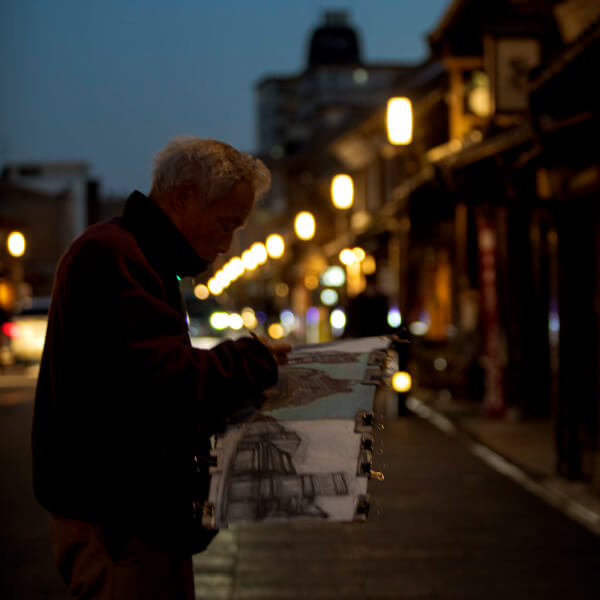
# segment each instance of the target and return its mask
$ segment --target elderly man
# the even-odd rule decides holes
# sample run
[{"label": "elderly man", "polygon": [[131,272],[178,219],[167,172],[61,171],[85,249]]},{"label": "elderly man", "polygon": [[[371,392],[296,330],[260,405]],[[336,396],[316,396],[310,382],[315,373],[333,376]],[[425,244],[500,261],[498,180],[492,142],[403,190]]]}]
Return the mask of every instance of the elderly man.
[{"label": "elderly man", "polygon": [[284,362],[290,345],[246,337],[221,343],[209,351],[191,347],[178,282],[180,277],[197,275],[230,246],[235,231],[246,223],[256,198],[270,186],[270,174],[260,161],[212,139],[182,138],[173,141],[156,157],[150,198],[136,191],[128,199],[123,216],[88,228],[63,255],[57,269],[44,351],[37,388],[32,436],[34,489],[38,501],[51,513],[51,538],[58,567],[74,598],[194,598],[191,555],[206,548],[214,534],[201,527],[201,508],[207,495],[210,439],[236,411],[263,404],[262,391],[277,382],[277,362]]}]

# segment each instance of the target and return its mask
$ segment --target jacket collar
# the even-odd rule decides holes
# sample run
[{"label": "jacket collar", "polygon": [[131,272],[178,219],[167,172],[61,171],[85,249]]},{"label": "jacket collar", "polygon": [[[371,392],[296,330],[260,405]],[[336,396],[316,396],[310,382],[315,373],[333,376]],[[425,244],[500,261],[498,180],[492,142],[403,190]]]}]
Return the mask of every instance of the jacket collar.
[{"label": "jacket collar", "polygon": [[162,275],[176,275],[180,277],[195,276],[207,268],[207,262],[201,259],[170,219],[151,198],[136,190],[128,197],[123,214],[123,221],[126,228],[133,233],[139,244],[142,251],[152,266]]}]

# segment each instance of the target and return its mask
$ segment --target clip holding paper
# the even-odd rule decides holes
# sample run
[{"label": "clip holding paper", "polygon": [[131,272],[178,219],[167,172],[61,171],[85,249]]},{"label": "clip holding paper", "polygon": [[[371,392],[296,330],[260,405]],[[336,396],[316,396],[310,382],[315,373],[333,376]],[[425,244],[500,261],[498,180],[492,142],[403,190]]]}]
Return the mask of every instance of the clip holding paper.
[{"label": "clip holding paper", "polygon": [[215,529],[215,509],[214,504],[207,501],[205,501],[202,510],[201,522],[203,527],[207,529]]},{"label": "clip holding paper", "polygon": [[371,468],[373,461],[373,456],[371,451],[367,450],[362,450],[359,455],[357,473],[358,476],[364,476],[369,477],[371,472]]},{"label": "clip holding paper", "polygon": [[353,519],[355,521],[366,521],[369,513],[370,508],[369,495],[359,495],[357,498],[357,502]]},{"label": "clip holding paper", "polygon": [[361,440],[361,450],[367,450],[372,452],[374,447],[374,439],[372,434],[370,433],[363,433]]},{"label": "clip holding paper", "polygon": [[210,449],[209,468],[209,474],[213,474],[221,471],[222,463],[222,451],[219,449]]},{"label": "clip holding paper", "polygon": [[355,419],[355,432],[360,433],[371,432],[375,421],[374,413],[375,412],[371,411],[364,410],[357,413]]}]

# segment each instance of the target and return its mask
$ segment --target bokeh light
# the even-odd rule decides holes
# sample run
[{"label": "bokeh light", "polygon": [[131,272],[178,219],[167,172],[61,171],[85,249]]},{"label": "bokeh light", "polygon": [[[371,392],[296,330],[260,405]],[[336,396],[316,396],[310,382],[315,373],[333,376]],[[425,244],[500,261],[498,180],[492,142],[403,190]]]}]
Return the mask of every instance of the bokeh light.
[{"label": "bokeh light", "polygon": [[331,287],[340,287],[345,283],[346,279],[345,271],[341,266],[336,265],[328,267],[321,277],[323,285]]},{"label": "bokeh light", "polygon": [[392,380],[392,385],[393,389],[397,392],[406,392],[410,390],[412,386],[412,379],[410,374],[404,371],[398,371],[393,375]]},{"label": "bokeh light", "polygon": [[240,330],[243,326],[244,325],[243,320],[240,314],[235,313],[231,313],[230,315],[229,313],[229,327],[232,329],[236,330]]},{"label": "bokeh light", "polygon": [[352,265],[356,261],[356,257],[353,251],[347,248],[342,250],[339,254],[339,259],[341,263],[347,266]]},{"label": "bokeh light", "polygon": [[201,284],[197,284],[194,289],[194,293],[195,297],[201,300],[204,300],[208,298],[210,294],[209,290],[206,285]]},{"label": "bokeh light", "polygon": [[268,258],[268,254],[266,248],[264,244],[260,242],[255,242],[250,249],[255,259],[257,265],[261,265],[265,263]]},{"label": "bokeh light", "polygon": [[207,286],[208,286],[209,291],[214,295],[218,295],[223,291],[223,287],[215,278],[211,278],[208,282]]},{"label": "bokeh light", "polygon": [[327,306],[331,306],[337,303],[339,298],[338,294],[335,290],[327,288],[321,291],[320,298],[322,303]]},{"label": "bokeh light", "polygon": [[353,179],[348,174],[338,174],[332,179],[331,188],[331,195],[332,201],[335,207],[341,210],[349,209],[353,205],[354,191]]},{"label": "bokeh light", "polygon": [[243,252],[241,256],[241,259],[245,269],[249,271],[253,271],[257,266],[257,262],[255,254],[250,249]]},{"label": "bokeh light", "polygon": [[387,106],[387,127],[388,139],[391,144],[398,145],[404,145],[409,144],[412,140],[412,106],[411,102],[408,98],[400,97],[389,99]]},{"label": "bokeh light", "polygon": [[216,330],[222,330],[226,329],[229,325],[229,315],[224,312],[215,312],[210,315],[209,321],[212,328]]},{"label": "bokeh light", "polygon": [[283,326],[279,323],[272,323],[268,328],[268,334],[272,339],[277,340],[282,338],[285,334]]},{"label": "bokeh light", "polygon": [[338,308],[338,309],[333,310],[330,316],[330,323],[333,329],[338,330],[343,330],[346,324],[346,316],[343,310]]},{"label": "bokeh light", "polygon": [[294,224],[295,232],[299,239],[304,240],[309,240],[314,238],[316,226],[314,216],[309,212],[303,211],[298,213],[295,219]]},{"label": "bokeh light", "polygon": [[397,307],[391,307],[388,312],[387,318],[387,322],[390,327],[395,328],[399,328],[402,323],[402,319],[400,311]]},{"label": "bokeh light", "polygon": [[13,231],[8,235],[7,240],[7,247],[9,252],[11,256],[16,257],[20,257],[24,255],[26,247],[25,237],[22,233],[17,231]]},{"label": "bokeh light", "polygon": [[275,259],[279,258],[284,255],[285,248],[285,244],[283,238],[278,234],[270,234],[266,240],[266,248],[269,256]]},{"label": "bokeh light", "polygon": [[366,255],[365,250],[359,247],[356,247],[352,249],[353,253],[357,262],[361,262],[365,259]]},{"label": "bokeh light", "polygon": [[255,313],[253,309],[248,307],[242,308],[241,315],[244,326],[248,329],[252,329],[256,328],[258,323]]},{"label": "bokeh light", "polygon": [[315,275],[309,274],[304,279],[304,284],[308,290],[313,290],[317,288],[319,284],[319,280],[318,279]]},{"label": "bokeh light", "polygon": [[289,289],[288,285],[282,282],[280,282],[275,285],[275,294],[279,297],[287,297],[289,293]]},{"label": "bokeh light", "polygon": [[376,263],[375,258],[371,255],[367,255],[361,264],[362,271],[365,275],[369,275],[375,273],[376,269]]}]

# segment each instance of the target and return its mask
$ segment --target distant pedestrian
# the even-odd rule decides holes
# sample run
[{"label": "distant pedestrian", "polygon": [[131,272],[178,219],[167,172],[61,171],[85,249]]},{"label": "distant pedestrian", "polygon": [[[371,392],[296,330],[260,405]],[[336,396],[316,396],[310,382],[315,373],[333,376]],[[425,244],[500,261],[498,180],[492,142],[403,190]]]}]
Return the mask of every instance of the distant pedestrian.
[{"label": "distant pedestrian", "polygon": [[347,321],[343,336],[354,338],[389,334],[392,330],[388,324],[388,298],[377,289],[376,273],[366,275],[366,287],[361,293],[350,299],[347,311]]},{"label": "distant pedestrian", "polygon": [[74,598],[145,600],[194,598],[191,555],[204,549],[215,535],[201,526],[202,507],[208,492],[210,438],[232,415],[250,403],[259,408],[263,401],[262,391],[277,382],[278,362],[285,362],[290,344],[265,342],[249,337],[223,342],[210,351],[191,347],[178,281],[180,277],[197,275],[230,247],[234,231],[245,224],[256,200],[270,186],[270,173],[260,161],[221,142],[192,138],[175,139],[156,157],[149,197],[135,190],[128,199],[123,216],[88,228],[62,256],[56,274],[46,339],[37,386],[32,436],[34,489],[37,499],[51,514],[51,537],[57,565]]}]

